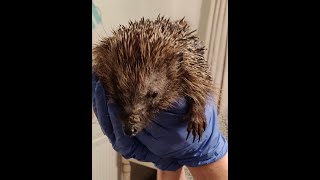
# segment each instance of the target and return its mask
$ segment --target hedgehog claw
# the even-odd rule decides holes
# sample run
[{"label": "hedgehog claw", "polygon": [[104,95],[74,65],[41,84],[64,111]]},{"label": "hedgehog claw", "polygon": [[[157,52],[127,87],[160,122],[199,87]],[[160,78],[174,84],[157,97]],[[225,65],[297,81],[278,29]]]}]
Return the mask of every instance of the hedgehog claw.
[{"label": "hedgehog claw", "polygon": [[188,132],[186,139],[187,140],[190,134],[190,132]]}]

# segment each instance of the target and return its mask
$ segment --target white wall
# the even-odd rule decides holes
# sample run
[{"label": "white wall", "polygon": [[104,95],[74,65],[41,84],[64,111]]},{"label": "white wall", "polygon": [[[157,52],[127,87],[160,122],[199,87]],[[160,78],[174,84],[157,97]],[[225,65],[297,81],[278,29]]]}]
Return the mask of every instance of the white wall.
[{"label": "white wall", "polygon": [[[93,42],[96,42],[99,38],[98,34],[103,37],[107,33],[110,34],[112,28],[117,29],[120,24],[124,25],[128,25],[128,20],[138,20],[142,17],[153,19],[157,17],[158,14],[164,15],[173,19],[180,19],[185,16],[187,21],[189,21],[190,25],[192,29],[197,29],[200,15],[200,11],[201,5],[202,0],[94,0],[95,5],[100,9],[103,23],[97,26],[97,28],[93,30]],[[105,28],[106,33],[105,33],[101,25]]]}]

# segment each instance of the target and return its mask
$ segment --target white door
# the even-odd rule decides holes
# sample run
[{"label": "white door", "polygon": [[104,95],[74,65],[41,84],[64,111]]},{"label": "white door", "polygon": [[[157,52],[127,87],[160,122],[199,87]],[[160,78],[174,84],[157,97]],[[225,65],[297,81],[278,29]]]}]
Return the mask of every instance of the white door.
[{"label": "white door", "polygon": [[92,180],[118,180],[118,158],[117,154],[113,149],[111,145],[106,136],[104,136],[99,125],[94,115],[93,117],[92,122]]},{"label": "white door", "polygon": [[[113,149],[110,143],[107,138],[102,132],[97,120],[93,112],[92,115],[92,170],[92,180],[118,180],[118,155]],[[93,40],[92,44],[96,43],[99,38],[95,32],[103,29],[101,26],[101,22],[102,16],[99,10],[99,6],[102,4],[98,4],[93,1],[92,4],[92,23],[93,21],[92,28]]]}]

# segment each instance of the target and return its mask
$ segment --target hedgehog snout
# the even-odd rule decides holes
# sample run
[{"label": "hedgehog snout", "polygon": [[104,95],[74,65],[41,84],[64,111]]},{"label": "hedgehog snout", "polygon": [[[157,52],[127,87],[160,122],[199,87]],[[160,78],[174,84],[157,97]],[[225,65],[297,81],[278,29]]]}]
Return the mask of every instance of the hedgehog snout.
[{"label": "hedgehog snout", "polygon": [[138,133],[139,127],[138,129],[138,124],[140,121],[140,117],[137,115],[133,115],[129,116],[127,123],[126,122],[123,128],[124,131],[126,135],[130,136],[134,136]]}]

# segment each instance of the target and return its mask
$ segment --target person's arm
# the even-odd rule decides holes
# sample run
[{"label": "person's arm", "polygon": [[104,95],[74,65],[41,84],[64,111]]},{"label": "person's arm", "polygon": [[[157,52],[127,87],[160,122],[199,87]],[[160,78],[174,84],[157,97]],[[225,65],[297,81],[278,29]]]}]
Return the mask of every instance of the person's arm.
[{"label": "person's arm", "polygon": [[[213,180],[211,179],[218,180],[227,180],[228,178],[228,157],[227,153],[224,157],[217,161],[209,164],[196,167],[188,167],[188,168],[192,175],[194,179],[195,180]],[[183,168],[181,168],[175,171],[165,171],[158,169],[157,172],[157,180],[186,180],[185,172]]]},{"label": "person's arm", "polygon": [[227,153],[224,157],[213,163],[196,167],[188,167],[188,168],[195,180],[228,180],[228,155]]},{"label": "person's arm", "polygon": [[186,180],[185,172],[183,168],[181,168],[175,171],[165,171],[158,169],[157,172],[157,180]]}]

